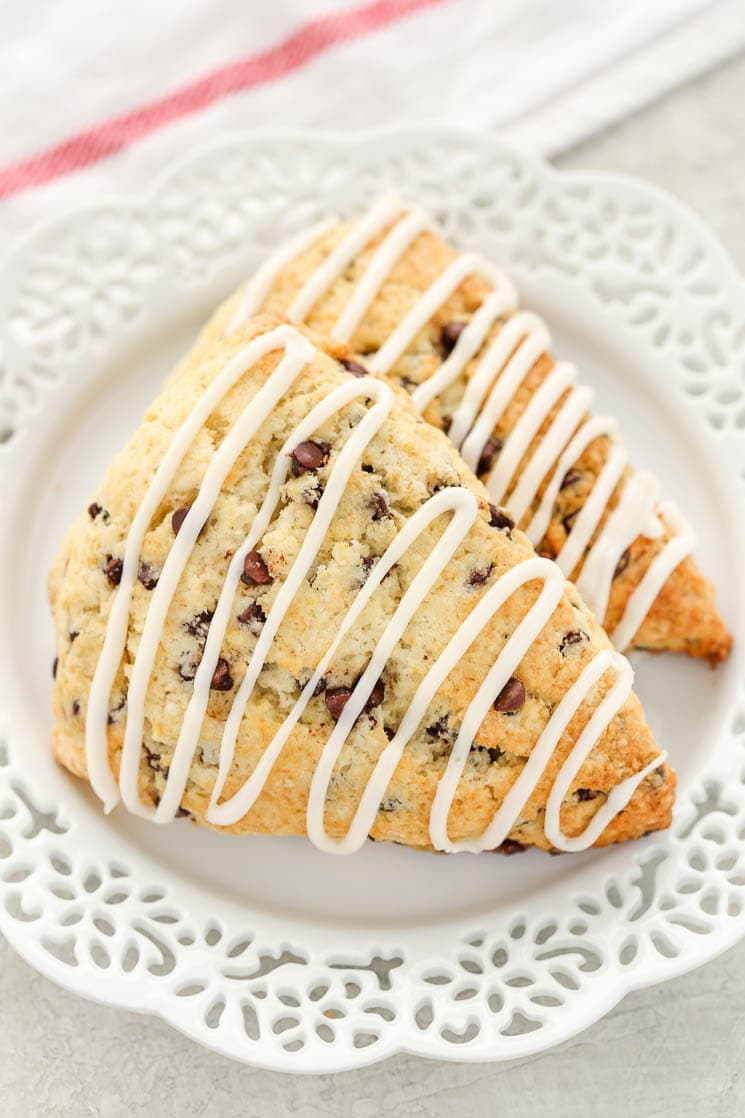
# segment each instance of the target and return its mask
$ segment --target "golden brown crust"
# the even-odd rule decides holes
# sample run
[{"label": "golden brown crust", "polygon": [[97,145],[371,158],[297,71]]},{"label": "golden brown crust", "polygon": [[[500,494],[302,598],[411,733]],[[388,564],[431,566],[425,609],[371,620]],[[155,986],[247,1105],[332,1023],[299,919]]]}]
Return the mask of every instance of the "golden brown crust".
[{"label": "golden brown crust", "polygon": [[[680,651],[715,663],[727,657],[733,640],[715,606],[715,589],[689,557],[673,571],[635,635],[633,645],[655,651]],[[350,340],[350,351],[360,361],[378,350],[395,325],[457,254],[436,233],[424,232],[402,256]],[[441,329],[448,322],[468,322],[490,288],[479,277],[469,277],[440,309],[390,371],[389,379],[410,390],[430,377],[442,363]],[[547,534],[536,550],[555,557],[567,535],[565,524],[581,508],[609,454],[610,442],[604,435],[591,442],[576,464],[577,480],[558,493]],[[348,223],[331,230],[279,273],[265,301],[266,307],[284,314],[308,276],[349,230]],[[670,539],[669,529],[658,539],[638,536],[631,548],[629,566],[613,581],[605,622],[610,633],[622,615],[625,605],[656,555]],[[360,253],[306,317],[309,327],[328,335],[386,230]],[[546,354],[535,363],[493,432],[501,441],[511,432],[536,390],[554,366],[553,358]],[[477,365],[478,353],[460,377],[426,408],[425,419],[445,430]],[[196,352],[222,334],[237,306],[236,298],[220,310],[201,337]],[[525,454],[516,478],[566,398],[566,393],[559,398]],[[619,497],[619,483],[587,549],[593,544]],[[536,498],[520,522],[527,525],[548,483],[545,478]],[[502,323],[497,322],[488,336],[487,343],[499,332]],[[581,566],[571,574],[577,578]]]}]

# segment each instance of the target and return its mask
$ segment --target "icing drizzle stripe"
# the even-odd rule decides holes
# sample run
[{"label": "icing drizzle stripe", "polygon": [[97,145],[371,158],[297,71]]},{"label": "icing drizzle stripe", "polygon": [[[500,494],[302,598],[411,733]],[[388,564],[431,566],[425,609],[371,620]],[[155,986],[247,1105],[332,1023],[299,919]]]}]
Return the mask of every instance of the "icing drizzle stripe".
[{"label": "icing drizzle stripe", "polygon": [[286,242],[258,268],[245,288],[241,299],[228,327],[229,332],[238,328],[260,310],[279,272],[304,252],[340,222],[337,218],[331,217],[317,223]]},{"label": "icing drizzle stripe", "polygon": [[401,204],[396,198],[386,196],[377,202],[373,207],[351,230],[323,261],[305,283],[288,309],[288,316],[298,321],[302,321],[335,280],[375,236],[379,234],[401,209]]}]

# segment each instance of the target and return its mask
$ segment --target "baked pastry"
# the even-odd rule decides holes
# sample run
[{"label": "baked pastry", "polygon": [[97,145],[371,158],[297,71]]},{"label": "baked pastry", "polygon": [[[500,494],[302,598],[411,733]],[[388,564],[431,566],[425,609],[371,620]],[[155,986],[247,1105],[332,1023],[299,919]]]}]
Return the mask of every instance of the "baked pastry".
[{"label": "baked pastry", "polygon": [[589,416],[592,390],[578,384],[576,368],[549,356],[550,334],[539,316],[519,309],[515,290],[507,278],[473,254],[459,255],[438,235],[426,213],[387,196],[355,223],[329,220],[284,246],[260,268],[250,283],[218,312],[198,342],[198,351],[263,307],[279,311],[349,346],[350,357],[409,391],[418,411],[435,426],[447,431],[469,466],[483,479],[493,502],[505,504],[541,554],[555,558],[622,651],[632,645],[656,651],[681,651],[716,662],[727,656],[732,640],[715,606],[714,588],[692,560],[695,537],[672,502],[661,502],[653,475],[631,471],[611,418]]},{"label": "baked pastry", "polygon": [[669,825],[675,777],[656,745],[632,688],[632,671],[554,563],[539,557],[506,513],[492,504],[444,434],[421,420],[406,393],[339,360],[346,350],[266,314],[186,363],[168,382],[70,530],[49,578],[57,645],[53,698],[55,755],[70,771],[87,777],[109,810],[121,796],[128,809],[165,821],[186,812],[198,823],[239,833],[306,834],[322,849],[347,852],[371,837],[441,850],[540,847],[567,851],[631,838]]}]

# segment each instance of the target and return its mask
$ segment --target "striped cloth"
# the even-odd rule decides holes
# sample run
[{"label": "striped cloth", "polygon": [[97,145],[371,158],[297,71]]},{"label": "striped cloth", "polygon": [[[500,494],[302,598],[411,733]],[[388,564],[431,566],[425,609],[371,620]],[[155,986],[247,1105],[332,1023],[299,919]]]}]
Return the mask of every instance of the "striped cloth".
[{"label": "striped cloth", "polygon": [[407,121],[494,127],[547,155],[566,147],[745,45],[742,0],[561,0],[324,0],[323,11],[306,0],[126,0],[17,0],[4,6],[0,20],[0,248],[37,219],[62,211],[68,205],[124,191],[139,192],[170,159],[225,130],[276,125],[351,130]]}]

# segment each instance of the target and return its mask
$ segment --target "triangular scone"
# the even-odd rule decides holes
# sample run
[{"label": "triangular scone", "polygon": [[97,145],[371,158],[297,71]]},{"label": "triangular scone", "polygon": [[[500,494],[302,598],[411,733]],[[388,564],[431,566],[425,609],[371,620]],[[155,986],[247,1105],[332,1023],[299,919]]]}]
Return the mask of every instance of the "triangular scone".
[{"label": "triangular scone", "polygon": [[570,850],[632,838],[669,824],[676,780],[652,737],[632,688],[631,670],[554,563],[536,556],[527,539],[488,498],[443,433],[419,419],[406,393],[375,378],[354,376],[319,337],[265,314],[186,365],[169,381],[69,532],[49,580],[58,643],[54,692],[54,751],[61,763],[89,780],[109,808],[121,797],[129,808],[168,820],[180,811],[202,824],[242,833],[307,834],[323,849],[354,850],[368,836],[420,847],[513,850],[517,844]]},{"label": "triangular scone", "polygon": [[466,461],[483,480],[493,500],[509,507],[540,553],[554,556],[622,650],[631,645],[658,651],[681,651],[716,662],[727,656],[732,640],[715,606],[714,589],[690,557],[695,539],[674,505],[659,501],[655,478],[629,469],[612,420],[587,416],[592,393],[577,383],[575,367],[549,357],[550,335],[537,315],[518,310],[515,290],[506,278],[471,253],[460,257],[434,230],[427,215],[386,197],[356,223],[330,221],[278,250],[243,291],[218,312],[199,343],[198,349],[264,306],[280,312],[350,346],[350,356],[408,390],[424,417],[450,434]]}]

